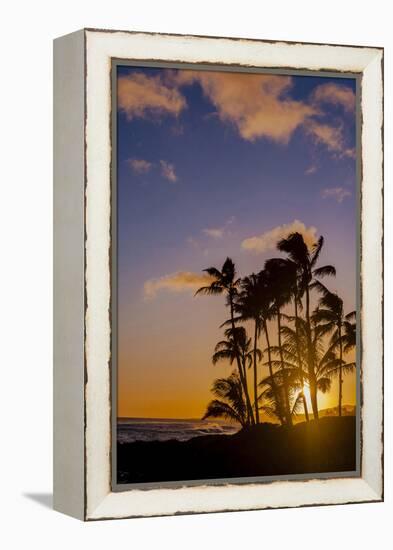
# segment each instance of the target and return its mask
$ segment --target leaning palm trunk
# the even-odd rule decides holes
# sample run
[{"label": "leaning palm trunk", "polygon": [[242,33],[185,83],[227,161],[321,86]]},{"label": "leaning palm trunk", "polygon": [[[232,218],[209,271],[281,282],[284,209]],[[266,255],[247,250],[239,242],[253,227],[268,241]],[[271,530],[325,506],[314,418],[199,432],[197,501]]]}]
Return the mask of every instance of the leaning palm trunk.
[{"label": "leaning palm trunk", "polygon": [[258,392],[257,385],[258,387],[257,376],[257,351],[258,329],[258,322],[259,321],[255,320],[254,335],[253,361],[254,387],[254,400],[255,414],[255,418],[256,424],[259,424],[259,418],[258,397]]},{"label": "leaning palm trunk", "polygon": [[234,318],[234,312],[233,299],[232,295],[229,296],[230,306],[231,324],[232,328],[233,338],[235,346],[235,352],[239,375],[240,379],[243,389],[246,401],[248,414],[251,424],[255,424],[253,412],[248,390],[247,378],[245,366],[243,371],[239,350],[237,339],[235,323]]},{"label": "leaning palm trunk", "polygon": [[284,360],[282,349],[281,334],[281,313],[279,308],[277,308],[278,337],[278,344],[280,357],[281,367],[283,375],[284,400],[285,402],[285,411],[286,423],[290,426],[292,426],[292,418],[290,405],[289,398],[289,390],[286,371],[285,369]]},{"label": "leaning palm trunk", "polygon": [[300,376],[300,380],[302,388],[302,397],[303,405],[305,416],[307,422],[309,421],[309,417],[307,404],[303,389],[304,387],[304,383],[301,357],[299,341],[298,318],[298,299],[297,292],[294,298],[295,308],[295,325],[296,343],[296,347],[298,363]]},{"label": "leaning palm trunk", "polygon": [[272,365],[270,342],[269,334],[266,321],[264,320],[263,324],[266,341],[267,347],[268,359],[269,373],[271,381],[272,390],[274,397],[275,402],[277,405],[277,409],[279,418],[282,425],[284,424],[284,420],[282,412],[282,408],[280,398],[275,381],[274,376]]},{"label": "leaning palm trunk", "polygon": [[311,401],[313,412],[314,419],[319,419],[318,405],[317,398],[317,385],[315,373],[314,360],[314,356],[312,346],[311,331],[310,308],[310,302],[309,289],[307,284],[306,291],[306,322],[307,344],[308,367],[310,390]]}]

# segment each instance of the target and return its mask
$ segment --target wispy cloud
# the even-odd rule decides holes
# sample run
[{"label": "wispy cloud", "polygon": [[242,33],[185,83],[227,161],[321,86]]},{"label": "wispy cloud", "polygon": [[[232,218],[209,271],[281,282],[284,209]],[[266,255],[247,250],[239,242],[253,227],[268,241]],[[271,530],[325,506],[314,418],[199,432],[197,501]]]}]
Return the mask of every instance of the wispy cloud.
[{"label": "wispy cloud", "polygon": [[356,157],[356,148],[346,148],[348,149],[344,149],[343,153],[342,151],[342,156],[355,159]]},{"label": "wispy cloud", "polygon": [[[347,147],[345,141],[342,120],[334,125],[319,121],[314,117],[305,121],[304,128],[306,132],[316,143],[323,144],[330,151],[335,154],[340,158],[346,157],[355,158],[355,149]],[[355,95],[351,88],[346,86],[332,83],[326,83],[315,88],[310,97],[310,101],[315,107],[319,111],[320,115],[324,115],[324,106],[327,104],[339,105],[347,112],[354,112],[356,99]]]},{"label": "wispy cloud", "polygon": [[262,253],[269,250],[275,249],[278,241],[288,236],[292,233],[297,232],[303,235],[304,240],[307,246],[310,248],[317,242],[317,229],[313,226],[308,227],[302,222],[298,220],[295,220],[291,223],[278,226],[260,235],[251,237],[244,240],[241,245],[243,249],[252,251],[256,253]]},{"label": "wispy cloud", "polygon": [[155,297],[158,292],[163,290],[166,291],[179,293],[180,292],[190,292],[194,293],[197,289],[203,286],[208,286],[213,280],[213,278],[207,274],[202,274],[191,272],[177,272],[158,278],[148,279],[144,284],[144,295],[146,299],[151,299]]},{"label": "wispy cloud", "polygon": [[342,203],[345,198],[348,197],[352,196],[352,194],[349,190],[342,187],[334,187],[330,188],[325,188],[321,193],[322,198],[327,199],[325,198],[330,198],[335,200],[339,203]]},{"label": "wispy cloud", "polygon": [[176,182],[178,179],[177,175],[175,171],[175,165],[165,160],[160,160],[158,164],[142,159],[131,158],[126,160],[128,164],[134,173],[139,174],[145,174],[151,171],[152,168],[158,165],[160,170],[161,175],[167,180],[171,182]]},{"label": "wispy cloud", "polygon": [[161,173],[164,178],[171,182],[176,182],[178,179],[177,174],[176,176],[175,168],[174,164],[168,162],[168,161],[164,160],[160,160]]},{"label": "wispy cloud", "polygon": [[186,106],[186,101],[180,91],[174,87],[166,85],[161,76],[149,76],[138,72],[119,77],[118,82],[118,106],[120,110],[124,112],[129,120],[138,117],[152,117],[167,114],[177,116]]},{"label": "wispy cloud", "polygon": [[310,175],[314,174],[317,170],[317,168],[316,164],[312,164],[304,171],[305,175]]},{"label": "wispy cloud", "polygon": [[321,123],[310,119],[304,126],[306,132],[315,143],[324,145],[336,158],[349,158],[356,159],[356,149],[347,147],[345,141],[342,124],[334,126],[325,123]]},{"label": "wispy cloud", "polygon": [[230,230],[229,227],[233,224],[235,220],[235,219],[234,215],[226,221],[224,225],[220,227],[206,228],[201,231],[205,234],[205,235],[214,239],[222,239],[226,234],[230,234]]},{"label": "wispy cloud", "polygon": [[225,228],[208,228],[207,229],[203,229],[202,232],[206,235],[215,239],[221,239],[224,235]]},{"label": "wispy cloud", "polygon": [[352,89],[347,86],[333,83],[327,83],[317,86],[312,94],[312,100],[314,103],[321,104],[327,103],[328,104],[341,105],[345,111],[352,112],[355,110],[356,97]]},{"label": "wispy cloud", "polygon": [[341,152],[345,149],[344,142],[342,127],[340,126],[333,126],[311,120],[310,119],[305,126],[306,133],[310,135],[315,142],[324,144],[327,148],[329,150],[336,153]]},{"label": "wispy cloud", "polygon": [[153,163],[143,159],[129,158],[127,162],[133,171],[134,172],[138,174],[144,174],[150,171],[153,165]]}]

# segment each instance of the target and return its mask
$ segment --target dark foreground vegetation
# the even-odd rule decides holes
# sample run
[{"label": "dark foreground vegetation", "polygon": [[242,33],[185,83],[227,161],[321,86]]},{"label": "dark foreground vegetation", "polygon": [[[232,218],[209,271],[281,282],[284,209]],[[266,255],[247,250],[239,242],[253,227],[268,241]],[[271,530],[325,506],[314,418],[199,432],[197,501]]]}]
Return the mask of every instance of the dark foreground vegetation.
[{"label": "dark foreground vegetation", "polygon": [[291,427],[281,426],[265,423],[248,427],[233,435],[206,436],[198,437],[185,442],[174,440],[163,442],[139,442],[118,444],[118,483],[133,483],[194,480],[279,475],[348,472],[356,469],[356,416],[343,416],[341,417],[327,417],[297,424]]}]

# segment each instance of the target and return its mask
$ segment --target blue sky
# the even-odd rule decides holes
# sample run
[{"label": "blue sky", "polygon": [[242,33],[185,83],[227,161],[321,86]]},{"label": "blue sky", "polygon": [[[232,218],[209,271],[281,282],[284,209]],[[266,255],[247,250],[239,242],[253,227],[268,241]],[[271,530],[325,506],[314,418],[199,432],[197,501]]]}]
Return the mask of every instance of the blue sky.
[{"label": "blue sky", "polygon": [[[218,326],[226,317],[222,298],[193,298],[204,268],[212,265],[220,267],[228,255],[232,257],[241,276],[260,270],[267,258],[279,255],[269,245],[274,236],[289,231],[295,222],[310,239],[323,235],[326,241],[320,263],[334,263],[338,276],[328,284],[344,298],[347,312],[355,307],[356,259],[355,80],[322,77],[255,75],[149,68],[118,67],[118,74],[118,273],[119,311],[119,388],[120,414],[130,416],[171,416],[176,408],[179,417],[201,416],[212,380],[223,373],[211,366],[210,356],[215,343],[222,336]],[[348,387],[347,402],[354,401],[352,383]],[[161,390],[152,389],[153,379]]]}]

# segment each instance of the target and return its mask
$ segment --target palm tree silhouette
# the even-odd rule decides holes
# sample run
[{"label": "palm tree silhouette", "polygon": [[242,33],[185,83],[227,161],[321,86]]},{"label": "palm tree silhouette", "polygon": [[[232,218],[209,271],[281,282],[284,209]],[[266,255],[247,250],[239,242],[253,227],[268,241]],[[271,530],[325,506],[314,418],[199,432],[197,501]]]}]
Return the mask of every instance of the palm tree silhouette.
[{"label": "palm tree silhouette", "polygon": [[[305,387],[305,381],[308,380],[308,374],[307,361],[308,357],[307,348],[307,337],[306,322],[299,317],[297,308],[295,306],[295,316],[282,315],[290,323],[294,323],[294,329],[289,325],[282,326],[281,331],[284,341],[282,345],[282,352],[284,356],[286,366],[292,369],[298,378],[300,390],[296,398],[296,402],[292,409],[294,413],[298,414],[300,409],[301,404],[304,411],[305,419],[308,423],[309,417],[307,403],[304,391]],[[277,353],[277,351],[273,346],[272,351]],[[296,300],[296,295],[293,299]]]},{"label": "palm tree silhouette", "polygon": [[283,399],[283,387],[279,385],[277,380],[270,376],[265,378],[257,385],[263,389],[263,390],[258,399],[263,403],[259,408],[268,416],[279,420],[281,424],[284,424],[283,420],[281,403]]},{"label": "palm tree silhouette", "polygon": [[315,373],[315,360],[313,355],[312,342],[310,310],[310,290],[315,277],[323,277],[327,275],[336,275],[336,270],[332,265],[328,265],[318,268],[316,266],[324,241],[322,235],[309,251],[302,235],[297,232],[291,234],[286,238],[279,241],[277,248],[281,251],[287,253],[290,259],[296,264],[299,284],[298,290],[300,300],[304,293],[306,304],[307,339],[308,359],[308,370],[310,389],[310,393],[314,418],[319,419],[317,396],[317,387]]},{"label": "palm tree silhouette", "polygon": [[243,387],[237,372],[233,372],[228,378],[224,378],[216,379],[213,384],[211,391],[220,399],[215,399],[210,402],[203,417],[205,419],[210,417],[219,418],[219,417],[238,422],[243,428],[249,425],[249,417],[246,403],[243,396]]},{"label": "palm tree silhouette", "polygon": [[222,267],[221,271],[213,266],[203,270],[209,274],[214,279],[210,285],[202,287],[197,290],[196,295],[200,294],[209,295],[218,295],[225,294],[227,299],[227,304],[230,309],[230,319],[233,335],[235,354],[240,380],[242,384],[245,395],[247,406],[252,423],[254,423],[254,417],[251,403],[247,389],[247,380],[243,375],[236,330],[234,318],[234,303],[235,299],[238,294],[238,290],[240,283],[240,279],[236,277],[236,272],[234,262],[228,257]]},{"label": "palm tree silhouette", "polygon": [[348,313],[349,319],[345,319],[343,301],[336,293],[330,292],[321,282],[315,282],[314,286],[321,294],[318,307],[313,314],[314,321],[320,325],[320,329],[323,334],[331,334],[331,347],[338,347],[339,351],[338,382],[339,386],[338,407],[338,415],[342,417],[342,397],[343,375],[344,367],[346,372],[353,370],[355,364],[347,364],[343,361],[344,345],[345,343],[348,349],[356,344],[356,327],[350,321],[355,312]]},{"label": "palm tree silhouette", "polygon": [[[296,386],[296,377],[301,388],[292,407],[292,411],[297,415],[300,410],[300,402],[304,402],[305,398],[304,393],[304,387],[305,381],[308,381],[307,364],[308,359],[307,340],[307,324],[304,319],[298,318],[298,332],[288,326],[281,327],[284,340],[282,348],[286,367],[293,372],[292,383]],[[312,327],[312,341],[313,355],[315,362],[315,378],[317,390],[323,393],[330,391],[331,387],[331,379],[335,375],[340,364],[340,360],[336,355],[332,346],[325,350],[324,341],[325,329],[324,325],[318,323],[317,317],[313,313],[311,317]],[[299,341],[300,357],[300,368],[297,362],[298,356],[296,346],[297,341]],[[278,353],[274,347],[273,352]]]},{"label": "palm tree silhouette", "polygon": [[[242,370],[242,374],[245,384],[244,393],[248,395],[247,368],[251,368],[254,352],[260,361],[261,356],[261,352],[259,349],[253,350],[251,348],[251,338],[248,337],[244,327],[236,327],[235,329],[229,328],[225,331],[226,340],[223,340],[217,343],[215,347],[215,351],[212,358],[213,364],[226,359],[231,365],[236,359],[238,353],[240,355]],[[252,422],[251,416],[250,421]]]},{"label": "palm tree silhouette", "polygon": [[282,419],[281,412],[282,404],[285,400],[285,394],[287,393],[289,400],[291,416],[298,413],[297,409],[299,404],[299,399],[301,387],[301,383],[296,370],[289,368],[286,364],[285,369],[285,376],[283,370],[278,371],[272,376],[266,377],[259,382],[259,387],[264,389],[259,396],[259,401],[261,402],[260,409],[266,414],[277,419],[282,423]]},{"label": "palm tree silhouette", "polygon": [[235,310],[239,315],[238,319],[242,321],[252,320],[254,324],[253,349],[253,378],[254,400],[254,406],[256,423],[259,424],[258,391],[258,376],[257,367],[258,363],[262,358],[262,354],[258,347],[258,341],[263,325],[263,318],[264,304],[266,300],[265,288],[261,284],[261,279],[254,273],[249,276],[242,279],[241,284],[242,291],[238,296],[235,303]]},{"label": "palm tree silhouette", "polygon": [[344,332],[342,336],[343,349],[346,354],[356,346],[356,334],[357,336],[356,327],[356,311],[353,311],[346,315],[343,324]]},{"label": "palm tree silhouette", "polygon": [[[338,295],[328,290],[320,281],[320,277],[337,274],[335,268],[331,265],[316,267],[324,242],[322,237],[309,249],[300,233],[294,233],[279,241],[277,248],[287,254],[287,258],[274,258],[266,261],[263,270],[240,279],[237,275],[233,261],[228,257],[220,270],[213,267],[204,270],[212,277],[212,284],[199,289],[196,294],[225,294],[231,317],[221,325],[226,327],[225,338],[216,344],[212,359],[214,364],[223,360],[237,364],[237,370],[230,377],[216,380],[212,391],[221,398],[210,402],[206,415],[234,418],[243,425],[252,425],[260,422],[260,410],[276,418],[284,425],[292,426],[294,415],[298,415],[303,409],[305,420],[309,420],[305,388],[309,387],[314,420],[319,418],[318,403],[318,392],[324,393],[331,390],[332,379],[337,375],[339,379],[338,414],[342,416],[342,395],[343,375],[353,370],[356,364],[344,362],[344,355],[356,346],[356,317],[354,311],[345,316],[343,302]],[[277,345],[271,345],[269,333],[270,321],[276,321]],[[257,345],[263,332],[266,342],[267,360],[262,364],[262,353]],[[311,293],[315,289],[320,295],[318,307],[311,312]],[[247,371],[253,367],[253,404],[250,398]],[[252,323],[253,335],[249,337],[244,326],[239,327],[239,323]],[[260,367],[268,367],[269,375],[260,380]],[[287,315],[287,306],[293,303],[294,308],[293,315]],[[238,396],[232,402],[228,396]]]},{"label": "palm tree silhouette", "polygon": [[289,388],[282,347],[281,336],[281,324],[282,314],[281,309],[291,301],[294,276],[295,263],[289,260],[279,258],[276,258],[265,261],[265,271],[271,294],[273,300],[274,312],[277,321],[278,349],[283,377],[284,399],[284,407],[286,423],[291,426],[292,424],[292,419],[289,396]]},{"label": "palm tree silhouette", "polygon": [[276,387],[273,368],[273,364],[268,326],[268,321],[274,319],[275,313],[275,306],[270,286],[269,273],[265,270],[263,270],[258,273],[259,286],[260,285],[263,298],[260,302],[263,327],[266,343],[266,350],[268,357],[267,365],[269,370],[269,374],[271,382],[271,390],[273,393],[273,397],[276,404],[276,412],[281,424],[285,424],[285,417],[284,419],[282,392],[280,393]]}]

